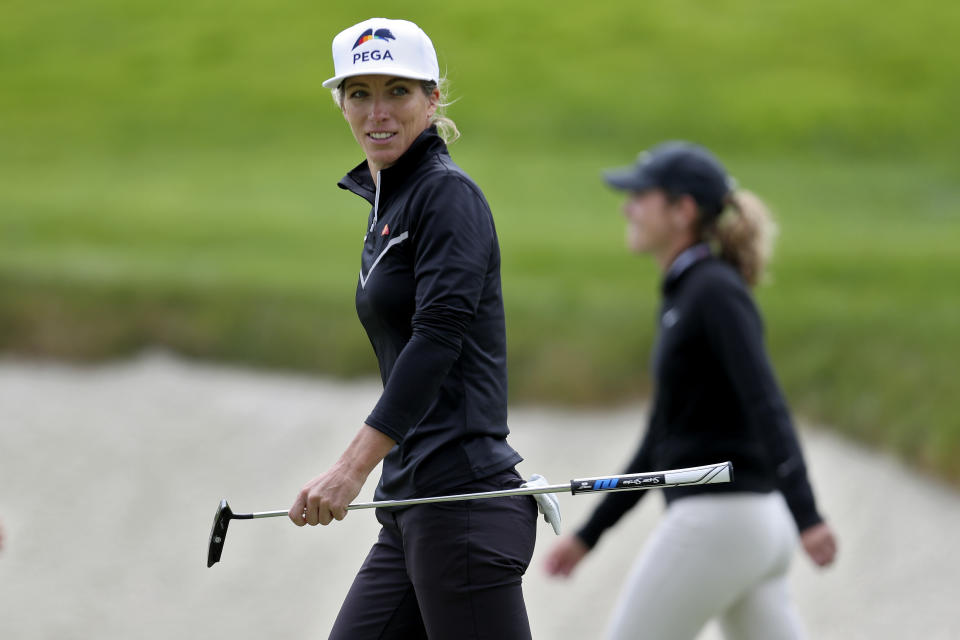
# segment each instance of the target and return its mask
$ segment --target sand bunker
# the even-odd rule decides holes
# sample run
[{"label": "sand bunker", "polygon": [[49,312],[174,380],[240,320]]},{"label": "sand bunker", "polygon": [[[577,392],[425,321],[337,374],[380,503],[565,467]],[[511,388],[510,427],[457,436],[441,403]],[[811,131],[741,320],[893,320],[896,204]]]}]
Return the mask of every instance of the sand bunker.
[{"label": "sand bunker", "polygon": [[[233,522],[221,564],[205,568],[206,547],[213,511],[224,496],[238,512],[287,508],[301,485],[335,459],[375,402],[380,387],[374,382],[346,382],[224,368],[151,353],[126,363],[89,367],[0,360],[0,521],[6,534],[0,557],[0,638],[15,639],[325,638],[354,574],[376,535],[377,525],[371,512],[358,511],[329,527],[299,529],[283,519]],[[822,507],[840,535],[839,564],[819,572],[798,552],[792,575],[794,597],[814,639],[955,638],[960,634],[957,533],[960,529],[960,494],[905,469],[889,458],[852,445],[824,431],[805,427],[801,433]],[[570,582],[546,578],[541,560],[555,537],[548,524],[541,522],[536,554],[524,584],[535,639],[598,639],[627,569],[663,506],[659,495],[649,495],[600,545]],[[643,407],[633,406],[602,413],[513,407],[510,416],[513,444],[525,457],[521,474],[542,473],[552,482],[618,471],[632,452],[643,425]],[[561,508],[568,529],[581,523],[597,497],[561,495]],[[699,640],[719,638],[714,628],[707,628]],[[359,496],[369,500],[373,482]]]}]

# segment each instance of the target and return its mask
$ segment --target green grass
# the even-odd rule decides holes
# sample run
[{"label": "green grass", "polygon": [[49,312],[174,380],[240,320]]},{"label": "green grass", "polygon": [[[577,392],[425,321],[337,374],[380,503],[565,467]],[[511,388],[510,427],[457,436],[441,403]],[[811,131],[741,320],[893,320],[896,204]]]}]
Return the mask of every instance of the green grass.
[{"label": "green grass", "polygon": [[[467,7],[430,1],[389,12],[419,21],[433,37],[459,100],[450,111],[465,134],[451,152],[483,188],[494,209],[502,245],[512,400],[599,404],[640,397],[649,391],[648,362],[659,283],[654,266],[625,252],[619,199],[598,180],[601,168],[630,162],[637,151],[671,136],[698,140],[717,149],[742,184],[768,199],[782,229],[771,285],[758,290],[777,372],[796,412],[893,452],[944,477],[960,481],[960,419],[953,410],[960,310],[955,284],[960,278],[960,127],[955,126],[960,50],[948,44],[960,21],[960,8],[941,0],[922,11],[855,0],[839,5],[819,0],[791,5],[754,2],[700,2],[525,5],[500,1]],[[349,376],[373,374],[376,365],[352,306],[366,205],[333,185],[361,156],[321,83],[330,73],[329,40],[342,27],[384,11],[372,3],[323,8],[300,2],[123,3],[118,0],[80,0],[65,6],[6,3],[0,29],[0,351],[88,360],[119,356],[156,343],[204,358]]]}]

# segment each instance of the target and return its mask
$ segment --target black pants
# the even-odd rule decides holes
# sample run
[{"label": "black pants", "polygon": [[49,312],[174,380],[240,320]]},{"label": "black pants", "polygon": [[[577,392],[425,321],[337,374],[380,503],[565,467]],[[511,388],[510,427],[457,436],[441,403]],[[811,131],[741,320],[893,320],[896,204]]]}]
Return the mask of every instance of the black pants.
[{"label": "black pants", "polygon": [[[413,506],[405,509],[377,509],[377,519],[384,527],[355,579],[329,637],[336,640],[514,640],[529,639],[531,635],[522,590],[522,578],[531,559],[535,542],[537,514],[536,502],[530,495]],[[514,488],[523,481],[513,469],[449,492],[463,493]]]}]

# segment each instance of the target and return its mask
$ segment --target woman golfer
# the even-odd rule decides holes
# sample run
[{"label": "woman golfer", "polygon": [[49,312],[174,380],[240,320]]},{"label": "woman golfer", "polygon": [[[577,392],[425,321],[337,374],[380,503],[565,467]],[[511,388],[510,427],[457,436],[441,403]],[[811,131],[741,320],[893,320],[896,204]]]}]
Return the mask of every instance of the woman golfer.
[{"label": "woman golfer", "polygon": [[[718,617],[726,638],[776,640],[802,637],[801,625],[788,599],[786,575],[798,538],[816,565],[831,564],[837,548],[833,533],[818,512],[799,443],[764,348],[762,322],[748,288],[762,278],[773,227],[763,203],[749,192],[734,191],[725,169],[708,150],[685,142],[666,143],[639,157],[637,165],[605,174],[608,184],[629,194],[624,209],[629,249],[652,256],[663,272],[659,331],[652,362],[655,386],[648,429],[626,472],[694,466],[728,460],[733,462],[733,483],[664,489],[668,509],[639,557],[622,592],[609,627],[609,638],[692,639],[711,618]],[[643,496],[643,492],[609,493],[577,534],[560,539],[546,558],[547,571],[554,575],[567,576],[609,528]]]},{"label": "woman golfer", "polygon": [[[356,435],[332,468],[304,484],[288,514],[295,524],[325,525],[344,518],[370,472],[383,460],[376,500],[397,499],[516,488],[523,481],[513,467],[523,458],[508,445],[506,353],[499,247],[491,212],[481,190],[451,159],[440,131],[456,136],[456,126],[440,114],[443,103],[438,62],[431,40],[417,25],[407,21],[375,18],[343,30],[332,42],[335,75],[322,84],[330,89],[366,158],[337,185],[367,200],[372,206],[366,225],[356,297],[357,311],[378,359],[384,391]],[[348,639],[415,639],[530,638],[521,582],[534,548],[537,505],[531,496],[516,497],[376,510],[382,529],[348,594],[329,637]]]}]

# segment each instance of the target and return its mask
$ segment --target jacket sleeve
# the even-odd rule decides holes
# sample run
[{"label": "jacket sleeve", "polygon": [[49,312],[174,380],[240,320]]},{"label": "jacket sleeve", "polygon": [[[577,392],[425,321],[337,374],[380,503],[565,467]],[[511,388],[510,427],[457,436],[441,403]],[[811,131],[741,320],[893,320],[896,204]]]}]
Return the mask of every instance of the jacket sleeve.
[{"label": "jacket sleeve", "polygon": [[[608,492],[601,500],[586,523],[576,532],[576,536],[585,543],[587,547],[592,549],[606,530],[612,527],[631,509],[636,505],[647,492],[643,491]],[[647,438],[645,436],[633,458],[622,473],[626,474],[643,472],[649,470]]]},{"label": "jacket sleeve", "polygon": [[402,442],[406,433],[422,419],[436,399],[440,388],[450,369],[459,356],[463,338],[477,311],[496,241],[493,220],[486,202],[477,188],[460,176],[448,175],[423,188],[417,197],[415,213],[411,218],[410,231],[416,285],[415,310],[412,319],[412,335],[398,357],[380,399],[367,420],[367,424],[381,431],[397,442]]},{"label": "jacket sleeve", "polygon": [[718,355],[743,407],[752,432],[760,438],[775,471],[779,487],[785,498],[800,532],[823,520],[817,511],[813,492],[808,480],[804,457],[783,395],[777,383],[763,343],[763,327],[759,312],[745,287],[731,287],[715,282],[715,286],[704,287],[705,303],[710,315],[706,323],[706,331],[710,345]]}]

